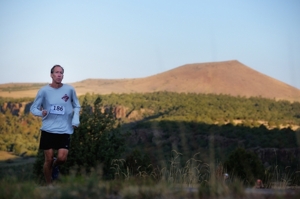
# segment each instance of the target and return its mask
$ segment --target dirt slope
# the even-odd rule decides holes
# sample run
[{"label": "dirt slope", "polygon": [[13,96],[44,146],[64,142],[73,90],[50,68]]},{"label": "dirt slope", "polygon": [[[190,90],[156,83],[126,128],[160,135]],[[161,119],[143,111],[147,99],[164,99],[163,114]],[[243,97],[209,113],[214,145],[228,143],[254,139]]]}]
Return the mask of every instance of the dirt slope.
[{"label": "dirt slope", "polygon": [[[285,83],[277,80],[252,69],[236,60],[228,61],[204,63],[189,64],[181,66],[165,72],[144,78],[124,79],[89,79],[71,84],[76,88],[78,96],[88,92],[93,93],[107,94],[112,93],[127,93],[138,92],[142,93],[146,92],[165,91],[193,93],[204,93],[227,94],[235,96],[244,96],[248,97],[253,96],[259,96],[268,98],[283,99],[295,101],[300,101],[300,90]],[[25,97],[23,96],[35,97],[31,93],[36,93],[36,89],[25,91],[15,91],[10,93],[10,94],[0,91],[0,96]],[[4,86],[0,84],[0,88]]]},{"label": "dirt slope", "polygon": [[146,92],[163,91],[183,92],[206,93],[227,94],[235,96],[260,96],[270,98],[293,100],[300,101],[300,90],[280,81],[263,74],[248,67],[237,61],[225,61],[223,62],[216,62],[184,65],[168,71],[155,75],[143,78],[116,80],[91,79],[76,83],[73,84],[80,93],[88,92],[103,93],[112,93]]}]

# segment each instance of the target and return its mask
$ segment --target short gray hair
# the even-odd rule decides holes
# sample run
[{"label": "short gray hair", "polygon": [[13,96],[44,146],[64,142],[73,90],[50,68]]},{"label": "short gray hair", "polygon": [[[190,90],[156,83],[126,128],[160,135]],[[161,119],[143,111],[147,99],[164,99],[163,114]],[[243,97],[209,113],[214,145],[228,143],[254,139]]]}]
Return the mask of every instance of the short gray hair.
[{"label": "short gray hair", "polygon": [[51,75],[54,71],[55,66],[56,67],[60,67],[63,71],[64,74],[64,68],[60,65],[54,65],[51,69],[51,71],[50,69]]}]

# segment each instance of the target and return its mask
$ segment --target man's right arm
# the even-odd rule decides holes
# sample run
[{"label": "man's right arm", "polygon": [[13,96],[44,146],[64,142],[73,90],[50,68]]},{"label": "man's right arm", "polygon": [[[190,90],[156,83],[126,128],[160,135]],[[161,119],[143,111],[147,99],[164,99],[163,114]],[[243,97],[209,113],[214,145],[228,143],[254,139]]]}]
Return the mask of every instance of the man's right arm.
[{"label": "man's right arm", "polygon": [[41,107],[43,100],[43,92],[42,94],[41,90],[39,90],[35,99],[33,103],[30,108],[30,112],[34,115],[36,116],[43,117]]}]

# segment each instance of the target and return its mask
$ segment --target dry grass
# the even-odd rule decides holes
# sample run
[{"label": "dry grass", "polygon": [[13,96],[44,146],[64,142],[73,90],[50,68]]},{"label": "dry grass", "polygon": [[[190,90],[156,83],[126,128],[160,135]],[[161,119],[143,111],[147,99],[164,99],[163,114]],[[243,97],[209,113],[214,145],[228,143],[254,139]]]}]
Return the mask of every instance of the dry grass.
[{"label": "dry grass", "polygon": [[[132,198],[143,199],[179,199],[183,198],[190,199],[197,199],[202,198],[211,199],[215,198],[224,199],[231,198],[248,199],[252,198],[267,199],[284,198],[294,199],[298,198],[300,194],[297,190],[283,191],[269,190],[262,190],[244,187],[243,183],[232,176],[225,181],[223,175],[225,171],[221,164],[211,167],[207,164],[196,159],[196,155],[186,162],[184,166],[178,165],[178,158],[181,154],[173,150],[175,155],[164,169],[158,169],[155,177],[153,173],[148,173],[141,171],[136,175],[132,175],[129,167],[126,172],[121,172],[121,167],[125,165],[123,160],[115,160],[111,163],[116,172],[116,179],[109,181],[102,180],[102,173],[100,168],[95,168],[90,174],[84,173],[78,176],[73,172],[67,176],[61,176],[60,180],[54,183],[52,187],[41,186],[28,178],[27,174],[32,171],[30,165],[19,167],[15,167],[15,172],[7,175],[10,177],[0,178],[0,198],[28,198],[32,199],[69,198],[75,199],[84,198],[128,199]],[[289,176],[285,176],[284,180],[280,185],[285,190],[287,183],[284,183],[289,180]]]},{"label": "dry grass", "polygon": [[[88,92],[98,94],[123,93],[131,93],[136,92],[141,93],[163,91],[194,93],[228,94],[234,96],[244,96],[248,97],[253,96],[259,96],[274,99],[283,99],[293,101],[300,101],[300,90],[275,79],[260,73],[248,67],[237,61],[226,61],[222,62],[201,63],[193,64],[187,64],[165,72],[147,77],[131,79],[89,79],[79,82],[71,83],[76,89],[78,95],[83,95]],[[37,94],[37,89],[35,89],[24,91],[14,91],[10,92],[6,91],[1,91],[1,87],[13,86],[9,84],[0,85],[0,96],[5,97],[12,97],[16,98],[25,97],[33,97]],[[28,84],[18,84],[25,86],[31,84],[27,83]]]},{"label": "dry grass", "polygon": [[15,159],[19,157],[15,155],[14,155],[11,153],[4,151],[0,151],[0,161],[5,161],[11,159]]}]

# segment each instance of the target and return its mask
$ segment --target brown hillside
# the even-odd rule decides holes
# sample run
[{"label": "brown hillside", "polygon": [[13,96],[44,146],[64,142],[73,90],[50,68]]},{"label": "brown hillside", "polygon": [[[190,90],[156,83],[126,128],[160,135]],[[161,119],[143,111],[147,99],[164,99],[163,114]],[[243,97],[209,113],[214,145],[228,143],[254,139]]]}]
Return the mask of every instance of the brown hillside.
[{"label": "brown hillside", "polygon": [[[112,93],[128,93],[137,92],[142,93],[146,92],[165,91],[193,93],[204,93],[227,94],[235,96],[244,96],[248,97],[253,96],[259,96],[267,98],[283,99],[295,101],[300,101],[300,90],[282,82],[263,74],[248,67],[237,61],[226,61],[222,62],[216,62],[192,64],[187,64],[159,74],[143,78],[127,79],[88,79],[80,82],[72,83],[79,96],[88,92],[91,93],[107,94]],[[25,93],[32,94],[36,89],[26,91],[12,92],[9,94],[12,95],[24,97]],[[4,92],[0,92],[0,96],[4,96]]]},{"label": "brown hillside", "polygon": [[146,92],[163,91],[183,92],[204,93],[227,94],[235,96],[244,96],[248,97],[253,96],[260,96],[270,98],[293,100],[300,101],[300,90],[282,82],[258,72],[244,65],[237,61],[225,61],[223,62],[216,62],[184,65],[168,71],[155,75],[143,78],[118,80],[91,79],[73,84],[81,94],[85,92],[85,91],[99,93],[112,93]]}]

